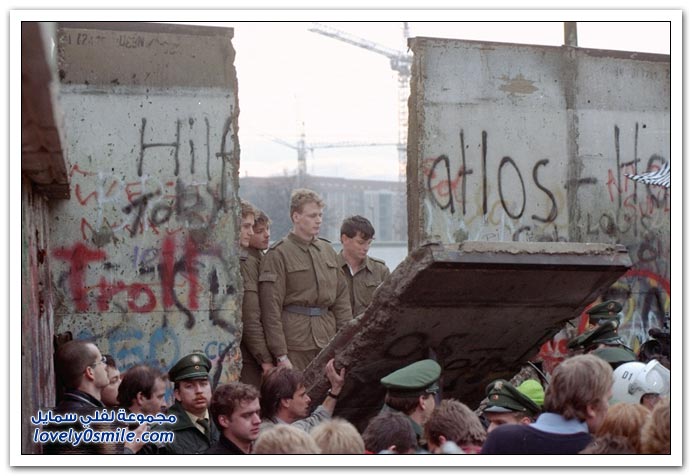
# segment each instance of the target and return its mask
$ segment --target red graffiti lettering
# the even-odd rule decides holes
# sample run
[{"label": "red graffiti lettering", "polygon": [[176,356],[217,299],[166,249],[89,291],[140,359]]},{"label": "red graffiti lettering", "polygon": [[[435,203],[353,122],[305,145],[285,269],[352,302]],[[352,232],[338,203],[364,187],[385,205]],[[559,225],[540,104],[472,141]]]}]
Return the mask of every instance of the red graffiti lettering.
[{"label": "red graffiti lettering", "polygon": [[611,169],[609,169],[608,172],[608,179],[606,185],[607,185],[611,201],[612,202],[614,202],[614,197],[612,188],[615,187],[615,190],[617,194],[621,193],[617,185],[617,181]]},{"label": "red graffiti lettering", "polygon": [[[150,312],[154,310],[156,305],[156,300],[153,292],[148,285],[141,283],[132,283],[128,289],[128,305],[129,309],[135,312]],[[137,300],[142,293],[148,298],[143,304],[137,304]]]},{"label": "red graffiti lettering", "polygon": [[647,270],[641,269],[631,269],[626,272],[625,277],[645,277],[650,279],[654,281],[664,288],[670,297],[671,289],[670,282],[663,277],[653,272]]},{"label": "red graffiti lettering", "polygon": [[78,311],[88,311],[89,305],[85,290],[85,268],[88,263],[102,261],[106,259],[106,254],[102,250],[96,249],[90,249],[82,243],[77,243],[73,248],[59,248],[55,250],[53,254],[57,259],[61,259],[70,262],[69,280],[70,290],[75,306]]},{"label": "red graffiti lettering", "polygon": [[190,284],[189,287],[189,294],[188,305],[190,309],[198,309],[198,302],[199,284],[197,276],[197,270],[195,265],[195,261],[198,257],[199,253],[196,243],[188,237],[185,246],[185,258],[187,277]]},{"label": "red graffiti lettering", "polygon": [[97,304],[100,311],[108,311],[110,302],[113,296],[127,289],[127,287],[122,281],[118,281],[114,283],[108,283],[104,277],[101,277],[99,284],[100,293],[97,299]]},{"label": "red graffiti lettering", "polygon": [[163,242],[161,256],[161,264],[160,268],[161,280],[162,298],[164,309],[172,308],[174,304],[174,297],[173,292],[175,269],[175,240],[171,237],[166,237]]}]

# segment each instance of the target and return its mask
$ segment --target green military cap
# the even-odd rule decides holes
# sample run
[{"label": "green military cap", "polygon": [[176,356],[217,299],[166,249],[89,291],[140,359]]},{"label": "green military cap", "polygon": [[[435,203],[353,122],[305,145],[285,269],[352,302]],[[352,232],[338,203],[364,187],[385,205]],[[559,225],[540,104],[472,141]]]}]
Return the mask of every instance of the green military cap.
[{"label": "green military cap", "polygon": [[437,382],[441,373],[441,368],[438,363],[430,359],[419,361],[393,372],[384,377],[380,380],[381,384],[386,388],[390,396],[399,398],[414,397],[427,393],[436,393],[439,388]]},{"label": "green military cap", "polygon": [[612,300],[608,300],[591,307],[591,308],[586,311],[589,316],[589,321],[592,323],[598,323],[600,320],[610,318],[616,318],[622,310],[622,305],[617,302]]},{"label": "green military cap", "polygon": [[183,357],[168,371],[169,381],[175,382],[183,380],[208,378],[212,363],[202,352],[194,352]]},{"label": "green military cap", "polygon": [[614,370],[622,364],[633,361],[637,361],[637,357],[635,353],[628,349],[621,347],[604,347],[593,351],[590,353],[601,358],[610,364],[613,369]]},{"label": "green military cap", "polygon": [[587,348],[593,345],[604,344],[613,345],[622,343],[622,340],[617,333],[619,323],[617,319],[610,318],[604,321],[594,329],[584,333],[574,338],[568,343],[568,347],[571,349],[583,347]]},{"label": "green military cap", "polygon": [[488,405],[484,411],[491,413],[525,412],[531,415],[536,415],[541,412],[541,408],[530,398],[521,392],[507,381],[502,379],[498,379],[490,383],[486,388],[486,395],[488,399]]}]

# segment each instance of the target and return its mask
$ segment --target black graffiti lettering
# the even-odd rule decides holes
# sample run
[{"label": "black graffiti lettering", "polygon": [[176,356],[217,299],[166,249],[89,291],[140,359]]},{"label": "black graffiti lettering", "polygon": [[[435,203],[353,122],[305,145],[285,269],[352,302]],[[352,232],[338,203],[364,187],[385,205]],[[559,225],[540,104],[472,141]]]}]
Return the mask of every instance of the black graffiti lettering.
[{"label": "black graffiti lettering", "polygon": [[[195,147],[194,143],[192,139],[189,140],[190,156],[190,174],[194,176],[195,170]],[[191,131],[192,131],[194,124],[194,120],[191,116],[188,120],[189,127]]]},{"label": "black graffiti lettering", "polygon": [[482,130],[482,173],[483,205],[483,215],[487,215],[488,208],[487,205],[487,132]]},{"label": "black graffiti lettering", "polygon": [[454,206],[454,199],[451,181],[451,177],[449,159],[446,155],[440,155],[435,161],[432,166],[430,174],[428,176],[428,189],[431,190],[431,182],[438,164],[444,162],[446,173],[446,180],[448,191],[448,204],[443,204],[439,202],[435,194],[431,194],[436,204],[443,210],[450,208],[452,215],[455,211]]},{"label": "black graffiti lettering", "polygon": [[545,166],[549,163],[549,159],[542,159],[535,164],[533,170],[533,176],[534,182],[538,188],[544,192],[548,196],[552,203],[551,211],[546,218],[542,218],[536,215],[531,215],[532,219],[545,223],[549,223],[554,221],[557,217],[558,212],[557,205],[555,198],[552,192],[545,187],[539,182],[538,177],[538,168],[541,166]]},{"label": "black graffiti lettering", "polygon": [[[619,128],[616,124],[614,127],[614,138],[616,157],[616,170],[619,171],[621,170],[620,152],[620,132]],[[622,201],[621,192],[622,188],[621,183],[621,175],[619,172],[617,175],[618,205],[619,209],[622,205]]]},{"label": "black graffiti lettering", "polygon": [[204,119],[205,123],[206,141],[206,146],[207,156],[206,165],[207,181],[211,181],[212,177],[211,176],[210,166],[211,160],[211,155],[210,132],[210,125],[209,120],[206,116]]},{"label": "black graffiti lettering", "polygon": [[[227,193],[226,165],[227,161],[233,161],[234,158],[233,153],[233,148],[229,151],[226,150],[227,144],[232,147],[235,137],[231,128],[232,124],[231,117],[228,117],[223,127],[222,139],[219,153],[217,155],[222,161],[221,181],[220,188],[220,201],[223,207],[224,211],[228,211],[228,206],[226,201]],[[230,134],[230,141],[228,138]]]},{"label": "black graffiti lettering", "polygon": [[520,238],[522,234],[526,232],[530,237],[531,227],[530,227],[526,225],[521,227],[513,233],[512,240],[512,241],[516,242],[520,241]]},{"label": "black graffiti lettering", "polygon": [[130,214],[135,209],[137,210],[134,218],[132,227],[130,231],[130,236],[135,236],[141,224],[142,217],[146,210],[150,199],[162,193],[159,191],[147,193],[135,199],[129,204],[122,209],[126,214]]},{"label": "black graffiti lettering", "polygon": [[428,334],[421,332],[414,332],[396,339],[385,349],[384,354],[385,358],[400,359],[406,359],[414,356],[418,356],[425,359],[424,350],[428,348],[427,344]]},{"label": "black graffiti lettering", "polygon": [[150,218],[152,223],[157,226],[167,222],[170,218],[173,212],[173,208],[170,204],[166,203],[157,203],[152,209],[150,214]]},{"label": "black graffiti lettering", "polygon": [[147,149],[153,148],[168,147],[173,148],[175,164],[174,175],[178,177],[179,169],[179,159],[180,137],[180,120],[176,120],[176,128],[175,141],[170,143],[145,143],[145,133],[147,121],[146,118],[142,118],[142,123],[140,133],[140,152],[137,167],[138,176],[142,177],[143,171],[143,166],[144,154]]},{"label": "black graffiti lettering", "polygon": [[[504,210],[511,218],[517,219],[522,217],[526,203],[526,192],[522,176],[515,162],[510,157],[504,156],[501,161],[498,168],[498,188],[501,202]],[[508,209],[503,192],[502,183],[502,172],[503,168],[507,163],[513,166],[518,176],[521,187],[521,193],[522,199],[520,211],[516,214],[514,214]]]},{"label": "black graffiti lettering", "polygon": [[[462,162],[462,166],[458,173],[458,177],[462,177],[462,211],[463,215],[466,215],[466,209],[467,197],[466,193],[467,187],[467,176],[473,173],[473,169],[467,169],[466,160],[466,149],[464,137],[464,133],[463,128],[460,132],[461,152]],[[452,195],[450,192],[450,199],[452,199]]]}]

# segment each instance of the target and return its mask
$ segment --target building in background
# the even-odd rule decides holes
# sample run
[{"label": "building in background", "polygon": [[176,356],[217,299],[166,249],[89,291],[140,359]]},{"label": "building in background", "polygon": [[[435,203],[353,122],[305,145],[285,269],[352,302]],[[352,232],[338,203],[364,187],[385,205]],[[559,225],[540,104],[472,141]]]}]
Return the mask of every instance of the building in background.
[{"label": "building in background", "polygon": [[394,269],[407,255],[407,239],[406,183],[393,181],[357,180],[342,178],[304,175],[301,181],[296,174],[272,177],[240,177],[240,196],[266,212],[273,222],[271,230],[273,242],[285,236],[292,227],[288,211],[291,191],[299,187],[306,187],[319,193],[325,201],[324,219],[320,235],[330,240],[337,250],[340,249],[340,226],[345,217],[358,214],[370,220],[376,231],[372,251],[373,255],[385,260],[390,269]]}]

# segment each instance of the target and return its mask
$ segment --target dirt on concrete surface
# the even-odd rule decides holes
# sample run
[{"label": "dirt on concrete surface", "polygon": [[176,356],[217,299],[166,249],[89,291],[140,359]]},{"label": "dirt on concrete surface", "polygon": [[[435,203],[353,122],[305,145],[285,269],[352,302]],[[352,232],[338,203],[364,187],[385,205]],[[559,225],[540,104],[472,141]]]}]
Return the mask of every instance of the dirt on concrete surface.
[{"label": "dirt on concrete surface", "polygon": [[309,394],[317,405],[323,400],[329,388],[323,369],[328,360],[334,356],[337,368],[347,367],[346,382],[334,415],[350,420],[362,430],[369,419],[379,411],[384,401],[384,390],[378,381],[390,372],[421,359],[433,358],[442,365],[441,398],[456,398],[474,409],[482,399],[486,384],[496,378],[509,378],[517,372],[523,363],[534,356],[542,344],[560,330],[567,321],[576,317],[605,290],[632,266],[626,248],[616,245],[569,243],[465,242],[451,245],[427,244],[413,251],[378,289],[371,304],[365,312],[339,333],[305,371]]}]

